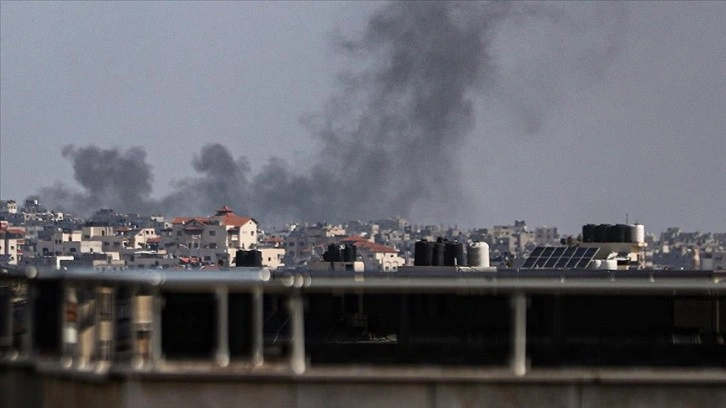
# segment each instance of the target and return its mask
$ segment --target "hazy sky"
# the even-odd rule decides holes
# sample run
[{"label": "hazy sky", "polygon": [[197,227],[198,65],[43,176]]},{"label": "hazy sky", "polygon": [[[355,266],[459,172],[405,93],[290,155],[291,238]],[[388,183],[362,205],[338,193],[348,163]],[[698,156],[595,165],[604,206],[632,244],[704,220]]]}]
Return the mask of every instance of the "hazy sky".
[{"label": "hazy sky", "polygon": [[[323,163],[316,151],[334,152],[333,146],[300,119],[314,115],[330,118],[336,114],[341,95],[351,92],[375,106],[375,98],[360,89],[349,92],[351,71],[366,79],[384,72],[389,48],[372,48],[392,40],[391,51],[404,44],[410,31],[380,28],[400,18],[402,27],[419,25],[433,47],[420,48],[427,58],[456,58],[455,69],[474,59],[470,82],[441,77],[462,89],[444,109],[461,109],[471,124],[443,129],[459,136],[445,139],[443,158],[410,156],[398,149],[388,151],[416,170],[407,175],[400,165],[388,167],[386,214],[360,210],[348,217],[398,215],[389,207],[399,199],[390,189],[405,190],[417,173],[435,172],[444,176],[416,179],[435,186],[402,209],[411,220],[484,227],[524,218],[531,225],[555,225],[570,233],[587,223],[641,221],[651,233],[676,225],[688,230],[726,232],[726,2],[535,3],[505,10],[451,17],[451,28],[475,35],[477,47],[450,50],[463,44],[447,30],[426,30],[424,23],[439,24],[427,10],[409,18],[405,5],[351,2],[236,2],[214,3],[164,2],[4,2],[0,3],[0,198],[20,200],[58,182],[77,190],[72,161],[60,154],[65,146],[129,149],[143,147],[153,175],[151,197],[159,200],[174,193],[177,184],[198,174],[192,163],[204,146],[218,142],[236,157],[245,156],[254,174],[274,157],[286,159],[292,169]],[[370,94],[386,97],[384,107],[362,109],[364,117],[411,101],[381,90]],[[363,161],[351,167],[362,181],[383,164]],[[347,134],[352,139],[367,127],[359,125]],[[464,52],[486,53],[471,60]],[[356,43],[345,52],[346,38]],[[486,17],[486,25],[470,21]]]}]

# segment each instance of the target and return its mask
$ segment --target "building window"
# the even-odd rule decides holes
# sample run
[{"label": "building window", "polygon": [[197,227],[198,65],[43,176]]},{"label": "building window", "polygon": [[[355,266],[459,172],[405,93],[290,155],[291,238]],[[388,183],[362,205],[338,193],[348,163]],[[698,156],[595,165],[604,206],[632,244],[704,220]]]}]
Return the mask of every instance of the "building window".
[{"label": "building window", "polygon": [[209,231],[209,236],[216,236],[216,231]]}]

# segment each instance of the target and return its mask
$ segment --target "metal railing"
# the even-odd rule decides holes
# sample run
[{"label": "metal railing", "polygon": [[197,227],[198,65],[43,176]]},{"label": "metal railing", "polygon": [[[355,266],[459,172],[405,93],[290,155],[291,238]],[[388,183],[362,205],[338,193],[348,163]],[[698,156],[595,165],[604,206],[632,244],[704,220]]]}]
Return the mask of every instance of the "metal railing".
[{"label": "metal railing", "polygon": [[[508,271],[477,273],[432,274],[424,268],[403,273],[319,275],[305,271],[283,271],[273,274],[265,268],[237,268],[218,271],[106,270],[4,270],[0,277],[0,365],[32,366],[35,370],[100,379],[112,375],[197,375],[313,378],[428,377],[474,380],[535,380],[599,378],[630,378],[623,373],[652,378],[654,369],[670,380],[696,376],[709,381],[726,382],[726,346],[723,341],[725,312],[721,298],[726,292],[726,280],[716,273],[673,273],[657,271],[602,276],[586,271]],[[592,306],[592,316],[582,310]],[[602,329],[592,322],[601,319]]]}]

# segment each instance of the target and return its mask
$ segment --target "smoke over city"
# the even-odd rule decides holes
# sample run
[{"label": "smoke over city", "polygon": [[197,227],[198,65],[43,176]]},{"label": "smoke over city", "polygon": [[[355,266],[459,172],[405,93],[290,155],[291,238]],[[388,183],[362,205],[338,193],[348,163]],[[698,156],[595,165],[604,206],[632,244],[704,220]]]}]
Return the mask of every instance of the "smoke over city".
[{"label": "smoke over city", "polygon": [[[173,192],[163,198],[152,198],[153,173],[143,148],[136,147],[126,150],[67,146],[62,156],[71,161],[81,192],[61,184],[41,190],[41,199],[50,205],[81,213],[90,213],[102,207],[120,211],[180,215],[206,214],[227,203],[239,213],[252,216],[264,222],[366,219],[390,216],[436,215],[445,211],[459,214],[469,210],[460,160],[469,141],[475,137],[484,139],[495,135],[473,135],[477,106],[475,102],[501,98],[527,133],[536,133],[556,92],[551,81],[532,81],[528,75],[537,70],[537,79],[558,75],[554,66],[525,70],[522,79],[504,76],[491,47],[501,30],[535,19],[552,25],[571,24],[559,11],[546,5],[505,3],[396,2],[386,5],[371,16],[363,33],[352,38],[337,38],[336,47],[352,67],[340,74],[339,88],[319,114],[305,115],[303,123],[320,147],[307,168],[296,167],[276,157],[254,172],[245,157],[234,157],[229,147],[208,143],[191,162],[197,176],[176,181]],[[608,54],[614,52],[618,41],[608,38],[584,47],[593,72],[600,70]],[[523,89],[521,84],[530,84],[532,89]]]}]

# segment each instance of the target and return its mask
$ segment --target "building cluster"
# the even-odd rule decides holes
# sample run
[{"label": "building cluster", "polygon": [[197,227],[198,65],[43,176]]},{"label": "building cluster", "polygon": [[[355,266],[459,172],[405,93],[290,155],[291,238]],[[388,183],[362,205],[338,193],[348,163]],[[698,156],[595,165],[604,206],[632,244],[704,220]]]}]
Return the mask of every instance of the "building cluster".
[{"label": "building cluster", "polygon": [[[513,224],[466,230],[438,225],[416,225],[400,217],[365,222],[357,220],[335,225],[322,222],[313,224],[293,224],[265,231],[254,218],[238,215],[226,204],[210,216],[180,216],[172,219],[136,214],[120,214],[110,209],[101,209],[87,220],[44,208],[37,200],[29,199],[21,206],[13,200],[0,201],[0,264],[63,267],[126,268],[212,268],[234,266],[237,250],[260,250],[263,265],[272,269],[282,267],[306,267],[313,263],[320,262],[331,245],[355,246],[357,261],[362,262],[366,270],[395,271],[401,266],[414,264],[414,245],[419,240],[435,241],[440,238],[464,243],[484,242],[489,245],[491,266],[518,267],[536,247],[567,245],[583,241],[582,236],[562,236],[556,227],[541,226],[530,229],[524,220],[515,220]],[[726,269],[726,233],[683,232],[678,228],[670,228],[658,236],[647,234],[643,266],[648,267],[674,269]]]}]

